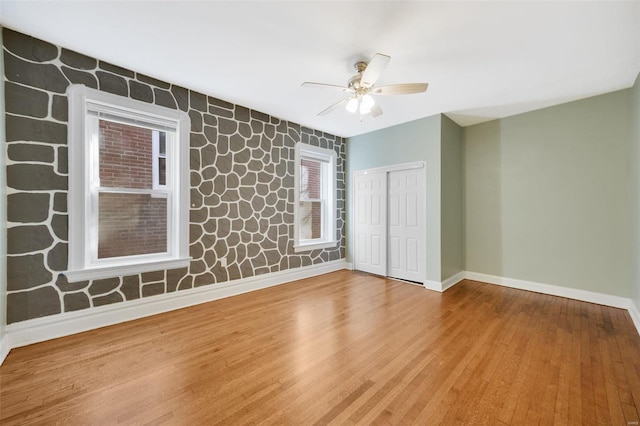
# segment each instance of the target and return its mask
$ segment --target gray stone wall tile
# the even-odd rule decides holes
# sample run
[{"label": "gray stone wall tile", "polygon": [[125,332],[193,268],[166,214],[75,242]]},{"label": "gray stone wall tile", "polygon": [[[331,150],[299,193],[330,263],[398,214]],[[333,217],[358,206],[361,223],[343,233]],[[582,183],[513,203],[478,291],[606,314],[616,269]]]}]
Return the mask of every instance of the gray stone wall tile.
[{"label": "gray stone wall tile", "polygon": [[13,161],[25,161],[49,163],[53,163],[55,155],[54,150],[52,146],[32,144],[28,143],[10,143],[7,149],[8,158]]},{"label": "gray stone wall tile", "polygon": [[158,89],[159,88],[154,88],[155,102],[157,105],[167,107],[172,109],[176,109],[176,101],[171,93],[167,91]]},{"label": "gray stone wall tile", "polygon": [[98,77],[99,87],[100,90],[122,96],[128,97],[128,88],[127,81],[123,78],[119,76],[109,73],[101,71],[97,71],[96,76]]},{"label": "gray stone wall tile", "polygon": [[69,66],[77,69],[88,70],[92,70],[96,68],[97,64],[97,60],[93,58],[63,48],[61,52],[60,59],[63,63]]},{"label": "gray stone wall tile", "polygon": [[202,132],[203,125],[203,121],[202,114],[199,112],[194,110],[190,110],[189,112],[189,116],[191,121],[191,131],[194,132]]},{"label": "gray stone wall tile", "polygon": [[57,153],[56,172],[61,175],[68,175],[68,150],[66,146],[57,146]]},{"label": "gray stone wall tile", "polygon": [[7,254],[23,254],[42,250],[50,247],[54,240],[49,231],[48,227],[44,225],[20,226],[11,227],[7,229]]},{"label": "gray stone wall tile", "polygon": [[[234,119],[237,121],[247,123],[250,121],[250,111],[248,108],[236,105],[235,107],[234,114]],[[246,137],[249,135],[242,135]],[[248,126],[244,128],[248,129]]]},{"label": "gray stone wall tile", "polygon": [[61,313],[60,299],[56,290],[51,286],[46,286],[27,291],[14,292],[7,294],[7,324],[23,321],[29,319],[38,318]]},{"label": "gray stone wall tile", "polygon": [[61,272],[66,270],[68,265],[68,244],[60,242],[53,246],[49,251],[47,255],[47,265],[49,269],[53,271],[57,271]]},{"label": "gray stone wall tile", "polygon": [[270,123],[270,119],[268,115],[264,113],[255,110],[251,110],[251,118],[255,119],[256,120],[262,121],[266,123]]},{"label": "gray stone wall tile", "polygon": [[171,92],[173,95],[179,109],[183,111],[187,112],[189,108],[189,91],[183,87],[172,85],[171,88]]},{"label": "gray stone wall tile", "polygon": [[44,267],[44,257],[42,253],[19,256],[7,256],[7,291],[15,291],[28,289],[34,287],[51,282],[53,277],[51,272]]},{"label": "gray stone wall tile", "polygon": [[67,190],[67,178],[59,175],[54,172],[53,166],[33,164],[12,164],[7,166],[7,186],[14,189],[23,190]]},{"label": "gray stone wall tile", "polygon": [[104,296],[93,297],[93,305],[96,307],[110,304],[117,303],[124,301],[124,300],[121,294],[117,292],[114,292]]},{"label": "gray stone wall tile", "polygon": [[182,279],[187,275],[188,269],[186,268],[181,268],[177,269],[167,270],[167,278],[166,282],[167,288],[167,292],[173,292],[178,290],[178,287]]},{"label": "gray stone wall tile", "polygon": [[207,105],[206,96],[198,92],[191,90],[189,92],[189,105],[190,107],[202,112],[207,112]]},{"label": "gray stone wall tile", "polygon": [[125,296],[127,300],[133,300],[141,298],[140,291],[140,279],[138,275],[133,276],[127,276],[123,277],[123,282],[120,289]]},{"label": "gray stone wall tile", "polygon": [[115,289],[120,285],[120,278],[108,278],[106,279],[94,280],[89,288],[89,294],[93,296],[111,292]]},{"label": "gray stone wall tile", "polygon": [[129,70],[112,64],[104,61],[99,61],[99,68],[106,71],[124,76],[125,77],[133,78],[136,74],[134,72]]},{"label": "gray stone wall tile", "polygon": [[68,102],[66,96],[52,95],[52,116],[55,120],[67,122],[68,120]]},{"label": "gray stone wall tile", "polygon": [[16,55],[28,60],[38,62],[44,62],[54,60],[58,55],[58,49],[55,45],[9,29],[7,28],[3,28],[3,43],[5,48]]},{"label": "gray stone wall tile", "polygon": [[6,138],[7,142],[18,141],[43,142],[57,144],[67,144],[67,126],[64,124],[38,119],[34,119],[26,117],[16,116],[10,114],[6,114]]},{"label": "gray stone wall tile", "polygon": [[46,92],[10,82],[6,82],[5,86],[6,112],[21,115],[25,115],[38,118],[45,118],[48,114],[48,110],[49,96]]},{"label": "gray stone wall tile", "polygon": [[64,93],[68,84],[68,80],[64,76],[59,68],[52,64],[42,64],[30,62],[20,59],[5,51],[4,59],[5,73],[7,80],[35,88],[43,89],[51,92]]},{"label": "gray stone wall tile", "polygon": [[234,114],[233,111],[232,111],[214,106],[215,105],[210,105],[208,109],[208,112],[213,115],[220,116],[220,117],[233,118]]},{"label": "gray stone wall tile", "polygon": [[142,74],[138,73],[136,73],[136,79],[142,82],[147,83],[160,88],[165,89],[170,89],[171,85],[170,84]]},{"label": "gray stone wall tile", "polygon": [[150,86],[146,85],[147,84],[140,83],[134,80],[130,80],[129,83],[130,97],[133,99],[138,100],[149,103],[153,103],[153,92]]},{"label": "gray stone wall tile", "polygon": [[142,290],[142,296],[145,297],[157,295],[165,293],[164,283],[153,283],[149,284],[143,285]]},{"label": "gray stone wall tile", "polygon": [[217,106],[217,107],[229,110],[233,110],[235,105],[231,103],[211,96],[207,96],[207,102],[211,105]]},{"label": "gray stone wall tile", "polygon": [[53,211],[66,213],[67,211],[67,194],[63,192],[58,192],[54,194]]},{"label": "gray stone wall tile", "polygon": [[90,308],[90,301],[88,296],[85,293],[79,292],[77,293],[69,293],[65,294],[63,299],[64,305],[64,311],[67,312]]},{"label": "gray stone wall tile", "polygon": [[9,222],[24,223],[33,223],[44,222],[49,216],[49,212],[50,194],[46,193],[36,193],[19,192],[7,195],[7,219]]},{"label": "gray stone wall tile", "polygon": [[[54,214],[53,213],[51,221],[51,227],[56,237],[66,242],[68,238],[68,215]],[[47,194],[30,194],[33,195],[49,195]]]},{"label": "gray stone wall tile", "polygon": [[217,126],[217,118],[210,114],[206,113],[204,114],[203,115],[204,123],[211,126]]},{"label": "gray stone wall tile", "polygon": [[161,281],[165,279],[164,271],[153,271],[155,272],[151,272],[143,273],[141,274],[142,278],[142,282],[145,283],[157,281]]}]

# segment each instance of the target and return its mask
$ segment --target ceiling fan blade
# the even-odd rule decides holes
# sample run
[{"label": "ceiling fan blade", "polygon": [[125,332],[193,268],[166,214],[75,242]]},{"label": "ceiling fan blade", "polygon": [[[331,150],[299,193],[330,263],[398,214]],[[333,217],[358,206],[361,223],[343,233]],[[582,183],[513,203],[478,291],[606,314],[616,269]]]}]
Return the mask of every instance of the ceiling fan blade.
[{"label": "ceiling fan blade", "polygon": [[389,56],[377,53],[372,59],[369,63],[364,71],[363,70],[362,77],[360,83],[362,86],[367,88],[373,86],[377,81],[387,66],[391,58]]},{"label": "ceiling fan blade", "polygon": [[324,116],[344,105],[348,102],[350,98],[349,97],[341,100],[330,106],[317,114],[319,116]]},{"label": "ceiling fan blade", "polygon": [[370,90],[370,94],[381,95],[396,95],[411,94],[425,92],[428,86],[428,83],[409,83],[405,84],[400,84],[383,86],[374,88]]},{"label": "ceiling fan blade", "polygon": [[375,118],[383,114],[383,112],[381,108],[378,103],[375,103],[372,107],[370,113],[371,116]]},{"label": "ceiling fan blade", "polygon": [[311,82],[305,82],[301,85],[305,87],[320,88],[325,88],[342,91],[343,92],[350,92],[353,90],[348,87],[330,84]]}]

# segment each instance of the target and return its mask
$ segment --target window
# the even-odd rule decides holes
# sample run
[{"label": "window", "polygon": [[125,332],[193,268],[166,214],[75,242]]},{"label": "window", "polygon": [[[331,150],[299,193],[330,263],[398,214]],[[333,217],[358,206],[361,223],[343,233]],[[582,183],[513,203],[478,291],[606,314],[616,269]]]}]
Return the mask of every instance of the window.
[{"label": "window", "polygon": [[294,231],[294,248],[296,252],[307,251],[315,249],[335,247],[337,243],[336,231],[336,155],[334,151],[297,142],[296,147],[295,193],[294,216],[295,220]]},{"label": "window", "polygon": [[157,190],[166,189],[166,133],[154,130],[152,132],[152,169],[153,189]]},{"label": "window", "polygon": [[69,270],[65,273],[69,281],[103,278],[188,266],[188,195],[188,149],[190,124],[188,116],[182,112],[144,103],[77,85],[68,88],[69,107]]}]

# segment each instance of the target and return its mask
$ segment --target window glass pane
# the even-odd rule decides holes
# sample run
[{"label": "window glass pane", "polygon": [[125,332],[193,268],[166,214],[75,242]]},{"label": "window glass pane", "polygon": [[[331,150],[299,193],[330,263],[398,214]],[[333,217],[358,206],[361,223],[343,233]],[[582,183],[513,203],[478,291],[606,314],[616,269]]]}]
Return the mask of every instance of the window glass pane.
[{"label": "window glass pane", "polygon": [[300,200],[317,200],[321,199],[322,175],[322,163],[304,158],[301,159],[300,178]]},{"label": "window glass pane", "polygon": [[164,132],[159,132],[159,155],[161,156],[165,156],[166,154],[166,133]]},{"label": "window glass pane", "polygon": [[99,193],[98,241],[98,259],[142,254],[163,253],[167,251],[167,198],[155,198],[147,194]]},{"label": "window glass pane", "polygon": [[300,201],[299,204],[300,226],[299,233],[299,238],[302,240],[317,239],[322,238],[322,202],[318,201]]},{"label": "window glass pane", "polygon": [[161,185],[166,185],[166,158],[164,157],[159,157],[158,160],[158,184]]},{"label": "window glass pane", "polygon": [[[105,120],[99,120],[99,156],[100,162],[99,166],[100,186],[105,187],[115,187],[145,189],[152,189],[152,130]],[[166,138],[165,132],[160,132],[160,136]]]}]

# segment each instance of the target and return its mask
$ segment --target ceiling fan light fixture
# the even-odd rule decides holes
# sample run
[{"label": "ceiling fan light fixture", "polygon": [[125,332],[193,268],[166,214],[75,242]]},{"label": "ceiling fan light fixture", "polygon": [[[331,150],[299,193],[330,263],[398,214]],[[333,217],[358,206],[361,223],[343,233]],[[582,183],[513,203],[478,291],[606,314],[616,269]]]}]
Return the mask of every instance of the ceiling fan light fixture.
[{"label": "ceiling fan light fixture", "polygon": [[359,113],[361,119],[366,116],[375,118],[383,114],[382,109],[372,95],[403,95],[426,92],[428,83],[409,83],[380,86],[375,85],[391,59],[389,56],[377,53],[369,62],[358,62],[354,65],[358,73],[349,79],[346,86],[332,84],[305,82],[301,85],[309,87],[322,87],[349,93],[347,96],[321,111],[317,116],[324,116],[335,110],[344,106],[349,113]]},{"label": "ceiling fan light fixture", "polygon": [[367,94],[366,94],[361,98],[360,105],[360,114],[362,115],[366,115],[370,113],[375,103],[375,101],[371,95]]},{"label": "ceiling fan light fixture", "polygon": [[353,97],[351,98],[350,98],[346,105],[346,110],[351,113],[355,113],[357,111],[359,104],[357,97]]}]

